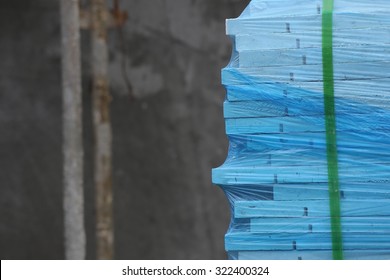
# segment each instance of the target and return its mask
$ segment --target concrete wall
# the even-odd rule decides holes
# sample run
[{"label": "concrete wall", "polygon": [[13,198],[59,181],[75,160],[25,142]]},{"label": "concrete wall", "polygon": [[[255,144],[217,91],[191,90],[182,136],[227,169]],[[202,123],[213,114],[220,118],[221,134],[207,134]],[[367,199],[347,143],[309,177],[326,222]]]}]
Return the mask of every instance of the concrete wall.
[{"label": "concrete wall", "polygon": [[[122,0],[122,8],[129,12],[129,19],[123,30],[123,36],[117,31],[110,31],[110,63],[114,144],[114,170],[115,258],[121,259],[224,259],[223,236],[229,223],[229,208],[224,193],[211,184],[211,168],[220,165],[226,156],[227,148],[222,112],[224,90],[220,83],[220,69],[229,62],[231,47],[228,39],[224,34],[224,19],[238,16],[249,0]],[[5,259],[64,259],[63,238],[61,126],[60,34],[58,1],[46,0],[0,1],[0,212],[0,258]],[[86,161],[85,166],[86,222],[88,239],[87,258],[95,259],[94,240],[94,208],[91,161],[92,155],[88,32],[83,31],[83,75]],[[130,80],[136,100],[131,100],[124,76]],[[126,65],[127,73],[121,69]]]}]

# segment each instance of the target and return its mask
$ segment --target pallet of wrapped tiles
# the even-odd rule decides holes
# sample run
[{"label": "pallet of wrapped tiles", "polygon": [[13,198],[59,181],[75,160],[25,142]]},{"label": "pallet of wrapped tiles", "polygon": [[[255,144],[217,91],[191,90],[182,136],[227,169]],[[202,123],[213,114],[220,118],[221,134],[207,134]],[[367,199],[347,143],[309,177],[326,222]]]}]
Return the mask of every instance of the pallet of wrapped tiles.
[{"label": "pallet of wrapped tiles", "polygon": [[[336,195],[340,210],[336,217],[341,227],[339,234],[344,259],[390,259],[390,151],[390,51],[390,1],[378,0],[368,3],[362,0],[354,1],[353,5],[346,0],[331,1],[305,0],[288,1],[282,0],[253,0],[240,17],[227,21],[227,33],[235,44],[231,63],[222,72],[222,83],[226,88],[227,96],[224,106],[226,129],[230,144],[228,157],[224,165],[213,170],[213,182],[224,189],[232,206],[232,222],[225,239],[229,257],[233,259],[331,259],[334,255],[335,218],[331,206]],[[333,4],[331,33],[333,109],[330,117],[334,120],[333,129],[329,130],[327,104],[329,98],[323,90],[329,86],[329,79],[325,79],[324,55],[324,9],[328,9]],[[329,161],[329,144],[334,146],[333,161]],[[329,173],[331,169],[337,171],[337,185]]]}]

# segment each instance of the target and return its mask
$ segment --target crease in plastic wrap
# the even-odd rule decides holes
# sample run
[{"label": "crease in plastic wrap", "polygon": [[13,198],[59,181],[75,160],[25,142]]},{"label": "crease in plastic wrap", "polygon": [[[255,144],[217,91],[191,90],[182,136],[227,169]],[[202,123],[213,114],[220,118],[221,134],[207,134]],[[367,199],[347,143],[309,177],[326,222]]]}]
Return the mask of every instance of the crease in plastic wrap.
[{"label": "crease in plastic wrap", "polygon": [[[386,0],[323,0],[253,0],[239,18],[227,20],[227,33],[233,40],[233,53],[231,61],[222,71],[222,82],[227,92],[224,107],[226,130],[230,145],[226,162],[212,172],[213,183],[224,189],[231,206],[231,223],[225,237],[225,245],[229,259],[335,259],[335,235],[339,237],[338,249],[343,259],[390,259],[390,1]],[[325,65],[327,57],[324,53],[324,10],[326,5],[332,5],[331,49],[333,104],[333,130],[327,129],[327,119],[330,114],[327,110]],[[336,188],[332,188],[328,171],[337,168]],[[335,146],[336,163],[329,160],[329,148]],[[334,228],[335,218],[341,224],[339,229]],[[339,212],[331,212],[335,203],[339,208]]]}]

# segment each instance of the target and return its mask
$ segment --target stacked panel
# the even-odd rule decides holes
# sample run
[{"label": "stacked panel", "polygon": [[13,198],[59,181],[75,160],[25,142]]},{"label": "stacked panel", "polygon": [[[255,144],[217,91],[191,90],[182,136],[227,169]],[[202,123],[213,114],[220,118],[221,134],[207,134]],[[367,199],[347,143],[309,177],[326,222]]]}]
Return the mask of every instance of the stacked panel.
[{"label": "stacked panel", "polygon": [[337,166],[330,166],[328,148],[330,143],[327,137],[324,92],[322,25],[323,2],[316,0],[253,0],[240,17],[227,21],[227,33],[235,44],[231,63],[222,72],[222,82],[228,91],[224,107],[226,130],[230,143],[228,158],[222,166],[213,170],[213,182],[223,188],[232,206],[232,222],[225,238],[226,248],[231,259],[332,259],[333,247],[329,190],[329,168],[336,168],[339,175],[339,195],[341,211],[342,238],[344,259],[390,259],[390,1],[384,0],[362,1],[335,0],[333,15],[333,39],[334,97],[336,122]]}]

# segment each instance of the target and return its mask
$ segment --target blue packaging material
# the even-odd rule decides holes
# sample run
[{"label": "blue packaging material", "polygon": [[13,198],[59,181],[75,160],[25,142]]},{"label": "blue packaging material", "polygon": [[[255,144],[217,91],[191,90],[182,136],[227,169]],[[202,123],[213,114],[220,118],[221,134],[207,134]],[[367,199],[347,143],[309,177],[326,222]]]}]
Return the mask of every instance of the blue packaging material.
[{"label": "blue packaging material", "polygon": [[[253,0],[239,18],[226,20],[226,32],[233,41],[233,53],[229,65],[222,70],[222,83],[226,89],[226,99],[223,105],[226,129],[230,144],[227,158],[224,164],[212,171],[213,183],[221,187],[227,196],[231,207],[231,223],[225,237],[225,246],[229,259],[267,260],[312,259],[333,259],[332,220],[329,191],[329,164],[324,91],[326,81],[323,71],[323,0]],[[390,0],[334,0],[333,17],[333,69],[336,147],[337,153],[338,189],[343,253],[344,259],[367,260],[379,260],[390,259]]]},{"label": "blue packaging material", "polygon": [[[230,258],[235,260],[239,259],[244,260],[270,260],[268,259],[277,260],[323,260],[332,259],[332,250],[312,250],[302,251],[292,250],[290,251],[243,251],[231,252],[229,256]],[[389,250],[344,250],[345,259],[356,260],[390,260],[390,254]]]}]

